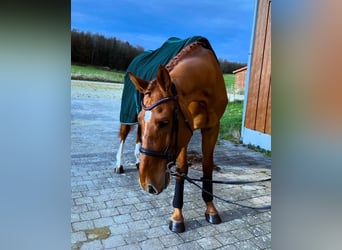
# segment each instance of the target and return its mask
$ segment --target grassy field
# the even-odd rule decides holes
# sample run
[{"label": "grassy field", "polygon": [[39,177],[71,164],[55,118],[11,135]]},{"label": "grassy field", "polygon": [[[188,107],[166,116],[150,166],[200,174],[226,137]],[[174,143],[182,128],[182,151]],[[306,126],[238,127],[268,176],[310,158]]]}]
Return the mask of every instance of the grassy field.
[{"label": "grassy field", "polygon": [[[120,72],[103,69],[87,66],[71,65],[71,79],[80,80],[102,81],[113,82],[122,82],[123,84],[125,72]],[[227,88],[229,89],[233,88],[235,80],[235,75],[233,74],[223,74],[224,80]]]},{"label": "grassy field", "polygon": [[223,74],[223,76],[226,86],[227,89],[231,89],[234,88],[235,79],[235,75],[233,74]]},{"label": "grassy field", "polygon": [[236,142],[240,142],[240,134],[242,123],[243,102],[232,102],[234,103],[229,103],[223,116],[222,117],[220,123],[221,121],[219,136],[222,139],[230,140]]},{"label": "grassy field", "polygon": [[119,72],[102,69],[86,66],[71,65],[71,79],[80,80],[102,81],[107,82],[114,82],[123,83],[124,79],[124,72]]},{"label": "grassy field", "polygon": [[[240,140],[240,133],[242,121],[243,102],[235,102],[233,103],[229,103],[223,116],[221,119],[220,138],[230,140],[237,142],[241,141]],[[124,79],[124,72],[118,72],[102,69],[91,67],[72,65],[71,68],[71,79],[84,80],[98,81],[111,82],[119,82],[123,83]],[[227,89],[232,89],[234,85],[235,79],[235,75],[231,74],[225,74],[223,75]]]}]

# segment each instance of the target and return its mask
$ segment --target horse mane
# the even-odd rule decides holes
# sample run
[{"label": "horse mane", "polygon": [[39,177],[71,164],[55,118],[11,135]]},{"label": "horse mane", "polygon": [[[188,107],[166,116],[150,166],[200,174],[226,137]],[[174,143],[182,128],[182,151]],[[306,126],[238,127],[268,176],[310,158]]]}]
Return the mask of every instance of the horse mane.
[{"label": "horse mane", "polygon": [[203,47],[204,45],[204,43],[199,41],[197,41],[190,44],[184,48],[174,57],[169,61],[165,67],[170,73],[178,63],[187,55],[193,50],[198,47],[201,46]]}]

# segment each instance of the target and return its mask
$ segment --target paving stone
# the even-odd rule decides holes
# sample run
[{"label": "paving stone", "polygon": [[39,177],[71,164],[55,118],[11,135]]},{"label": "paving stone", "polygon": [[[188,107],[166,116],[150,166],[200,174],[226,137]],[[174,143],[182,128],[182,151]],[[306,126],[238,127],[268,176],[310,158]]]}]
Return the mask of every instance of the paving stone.
[{"label": "paving stone", "polygon": [[133,230],[144,230],[144,231],[149,228],[149,224],[145,221],[147,220],[140,220],[138,221],[133,221],[127,224],[130,229]]},{"label": "paving stone", "polygon": [[83,197],[83,196],[82,192],[73,192],[72,191],[71,196],[72,199],[77,198]]},{"label": "paving stone", "polygon": [[123,223],[132,222],[133,220],[130,214],[126,214],[122,215],[118,215],[113,217],[113,218],[115,222],[116,223],[120,223],[118,224]]},{"label": "paving stone", "polygon": [[119,215],[119,211],[115,208],[106,208],[108,209],[103,209],[99,210],[99,212],[102,218],[103,217],[107,217]]},{"label": "paving stone", "polygon": [[231,232],[223,232],[225,233],[220,233],[215,236],[214,237],[223,245],[230,245],[239,241]]},{"label": "paving stone", "polygon": [[127,224],[113,224],[110,226],[110,230],[112,235],[116,235],[120,234],[123,235],[130,231],[130,230]]},{"label": "paving stone", "polygon": [[204,237],[210,236],[214,236],[218,234],[218,232],[215,227],[215,225],[208,225],[206,226],[202,226],[198,228],[197,227],[197,232]]},{"label": "paving stone", "polygon": [[207,237],[197,240],[197,243],[204,249],[214,249],[219,247],[223,245],[218,241],[218,240],[213,237]]},{"label": "paving stone", "polygon": [[139,220],[143,220],[149,218],[151,216],[149,212],[146,210],[142,211],[133,212],[130,214],[132,218],[134,221]]},{"label": "paving stone", "polygon": [[234,245],[227,245],[217,248],[217,250],[238,250],[238,248]]},{"label": "paving stone", "polygon": [[149,228],[145,230],[145,234],[146,234],[148,238],[156,238],[156,237],[160,238],[164,240],[162,236],[164,236],[171,233],[168,228],[167,226],[163,227],[159,227]]},{"label": "paving stone", "polygon": [[164,249],[164,247],[162,243],[159,239],[155,238],[153,239],[149,239],[140,243],[139,246],[140,246],[142,250],[147,250],[156,249],[156,250],[160,249]]},{"label": "paving stone", "polygon": [[257,250],[261,249],[253,242],[253,240],[249,239],[251,240],[240,241],[236,243],[235,244],[236,247],[240,250]]},{"label": "paving stone", "polygon": [[130,244],[128,245],[120,246],[113,249],[118,250],[139,250],[142,248],[138,245],[140,244]]},{"label": "paving stone", "polygon": [[105,218],[101,218],[93,220],[95,227],[103,227],[112,225],[114,222],[112,217],[103,217]]},{"label": "paving stone", "polygon": [[243,229],[239,229],[237,230],[231,231],[231,234],[235,237],[240,240],[246,240],[254,237],[254,235],[245,228],[241,228]]},{"label": "paving stone", "polygon": [[258,217],[265,222],[271,221],[271,213],[272,212],[269,211],[265,212],[258,214]]},{"label": "paving stone", "polygon": [[71,221],[70,219],[71,223],[80,221],[80,218],[78,214],[72,213],[71,216]]},{"label": "paving stone", "polygon": [[230,221],[229,221],[215,226],[215,229],[219,232],[225,232],[235,230],[241,228],[247,227],[248,225],[249,224],[241,219],[235,219]]},{"label": "paving stone", "polygon": [[122,233],[123,237],[128,244],[138,243],[148,239],[144,231],[135,231],[129,230],[129,231],[123,234]]},{"label": "paving stone", "polygon": [[116,236],[112,236],[106,239],[102,240],[102,243],[105,249],[112,248],[125,245],[126,243],[122,236],[120,235],[114,235]]},{"label": "paving stone", "polygon": [[82,232],[72,232],[71,235],[71,243],[74,244],[74,243],[86,241],[87,239],[85,232],[81,231]]},{"label": "paving stone", "polygon": [[134,204],[133,205],[138,203],[141,201],[136,197],[129,197],[122,200],[122,201],[124,205],[130,205]]},{"label": "paving stone", "polygon": [[101,243],[101,241],[97,240],[94,241],[86,242],[81,246],[80,250],[88,250],[103,249],[103,247]]},{"label": "paving stone", "polygon": [[204,249],[195,241],[191,241],[193,242],[186,242],[182,244],[177,246],[177,249],[188,250],[199,250]]},{"label": "paving stone", "polygon": [[186,226],[186,231],[178,235],[183,239],[184,242],[189,242],[198,240],[202,238],[201,234],[197,231],[195,230],[191,230],[187,229],[187,228]]},{"label": "paving stone", "polygon": [[99,194],[101,195],[97,195],[92,197],[95,202],[103,202],[112,200],[111,195],[109,194]]},{"label": "paving stone", "polygon": [[78,205],[86,204],[94,202],[92,201],[94,200],[90,197],[83,197],[74,199],[75,200],[75,204]]},{"label": "paving stone", "polygon": [[96,219],[101,217],[98,211],[90,211],[86,212],[80,213],[80,218],[83,220],[89,220]]},{"label": "paving stone", "polygon": [[95,202],[87,204],[87,206],[89,211],[94,210],[98,211],[102,209],[105,209],[106,208],[106,204],[103,202]]},{"label": "paving stone", "polygon": [[123,205],[123,204],[122,200],[118,199],[112,200],[114,199],[107,201],[105,201],[105,203],[107,208],[117,208]]},{"label": "paving stone", "polygon": [[179,245],[183,243],[183,239],[178,235],[180,234],[171,233],[162,237],[162,242],[164,246],[165,247],[169,247]]},{"label": "paving stone", "polygon": [[137,210],[134,205],[123,205],[125,206],[121,206],[117,207],[118,210],[120,214],[128,214],[134,212],[138,211]]},{"label": "paving stone", "polygon": [[79,221],[81,222],[76,222],[72,223],[72,227],[74,231],[78,231],[94,228],[94,224],[93,221]]},{"label": "paving stone", "polygon": [[249,225],[254,225],[262,223],[263,221],[260,217],[260,215],[254,215],[252,216],[247,216],[242,219],[247,222],[248,222]]},{"label": "paving stone", "polygon": [[269,223],[265,222],[266,223],[256,225],[251,227],[248,229],[253,235],[258,236],[270,233],[271,230],[270,225],[270,221]]},{"label": "paving stone", "polygon": [[254,243],[262,249],[270,248],[271,246],[271,234],[266,234],[268,235],[262,235],[254,238],[253,241]]}]

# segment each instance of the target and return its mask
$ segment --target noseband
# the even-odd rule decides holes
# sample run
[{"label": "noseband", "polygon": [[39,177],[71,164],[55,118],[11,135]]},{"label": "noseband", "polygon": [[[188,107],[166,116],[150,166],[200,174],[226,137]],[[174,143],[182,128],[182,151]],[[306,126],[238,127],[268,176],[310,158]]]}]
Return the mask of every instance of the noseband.
[{"label": "noseband", "polygon": [[[148,149],[143,147],[140,148],[140,153],[150,156],[167,159],[170,163],[175,163],[176,161],[178,149],[178,129],[179,131],[178,122],[178,111],[180,110],[178,100],[177,92],[174,84],[172,84],[171,88],[173,95],[173,96],[166,97],[159,100],[155,102],[149,106],[145,106],[142,99],[141,104],[142,108],[146,111],[150,111],[159,105],[166,102],[173,101],[175,102],[175,107],[173,111],[173,118],[171,134],[169,145],[167,146],[165,150],[161,151],[157,151]],[[171,154],[170,151],[172,140],[175,135],[175,143],[174,154]],[[193,131],[185,118],[185,121],[187,125],[191,132]]]}]

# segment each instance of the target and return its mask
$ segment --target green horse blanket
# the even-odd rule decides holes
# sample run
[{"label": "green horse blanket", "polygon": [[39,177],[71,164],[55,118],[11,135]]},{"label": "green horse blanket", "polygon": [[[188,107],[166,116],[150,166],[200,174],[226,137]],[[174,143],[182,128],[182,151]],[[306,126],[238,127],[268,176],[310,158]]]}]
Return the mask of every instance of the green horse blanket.
[{"label": "green horse blanket", "polygon": [[143,52],[134,58],[128,67],[124,79],[124,87],[121,100],[120,119],[120,123],[123,124],[132,125],[137,123],[137,116],[141,109],[141,102],[143,95],[136,89],[134,84],[131,81],[128,75],[128,70],[138,77],[150,81],[156,76],[159,64],[164,66],[180,52],[183,48],[192,43],[198,41],[205,43],[206,47],[214,52],[209,42],[205,37],[199,36],[194,36],[186,39],[182,39],[174,37],[169,38],[160,48]]}]

